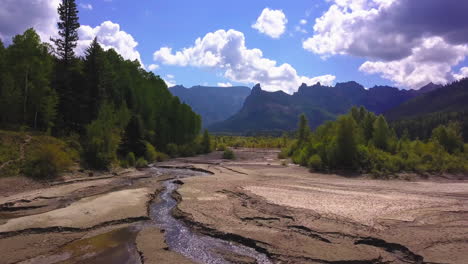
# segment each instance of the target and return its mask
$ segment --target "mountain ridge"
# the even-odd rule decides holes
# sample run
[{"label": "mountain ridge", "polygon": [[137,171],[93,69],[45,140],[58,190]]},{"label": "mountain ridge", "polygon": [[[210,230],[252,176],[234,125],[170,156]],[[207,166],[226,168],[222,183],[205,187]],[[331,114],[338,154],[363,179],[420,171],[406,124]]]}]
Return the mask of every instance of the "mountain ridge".
[{"label": "mountain ridge", "polygon": [[[297,91],[291,95],[281,91],[269,92],[262,90],[259,83],[252,88],[251,94],[246,98],[242,108],[237,113],[226,120],[212,124],[207,128],[213,132],[244,133],[256,131],[289,131],[296,128],[298,115],[305,113],[312,128],[317,126],[328,120],[334,120],[338,115],[346,113],[353,106],[362,106],[377,114],[381,114],[413,98],[425,93],[429,88],[424,91],[412,90],[401,90],[395,87],[385,86],[375,86],[367,90],[360,84],[353,81],[336,83],[334,87],[324,86],[319,83],[309,86],[302,84]],[[436,90],[439,88],[429,87]]]}]

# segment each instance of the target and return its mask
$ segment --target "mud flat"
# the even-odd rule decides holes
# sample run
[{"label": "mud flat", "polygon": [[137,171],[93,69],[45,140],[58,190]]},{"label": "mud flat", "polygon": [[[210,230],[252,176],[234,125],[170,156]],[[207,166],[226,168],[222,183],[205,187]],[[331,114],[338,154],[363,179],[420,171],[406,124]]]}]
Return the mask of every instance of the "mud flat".
[{"label": "mud flat", "polygon": [[186,179],[177,192],[179,203],[175,214],[199,232],[243,244],[266,254],[274,263],[468,263],[468,180],[453,180],[437,177],[427,180],[416,178],[412,181],[396,180],[377,180],[364,176],[349,177],[309,173],[307,169],[292,165],[285,167],[276,158],[277,152],[272,150],[254,150],[242,149],[236,151],[238,159],[234,161],[220,160],[217,153],[190,159],[181,159],[169,162],[165,165],[179,166],[189,164],[215,172],[211,177]]},{"label": "mud flat", "polygon": [[[102,263],[142,263],[142,257],[141,252],[146,252],[149,245],[153,254],[145,258],[151,263],[151,256],[164,255],[168,263],[185,263],[179,261],[185,258],[174,252],[167,251],[167,246],[163,236],[152,236],[161,230],[141,228],[150,218],[148,212],[149,205],[162,189],[161,182],[171,178],[160,174],[156,177],[152,171],[131,171],[116,175],[112,174],[89,177],[68,179],[24,192],[11,194],[0,199],[0,240],[1,258],[0,263]],[[143,245],[141,241],[149,241]],[[150,244],[148,236],[152,237]]]},{"label": "mud flat", "polygon": [[[35,185],[29,189],[18,188],[0,197],[0,235],[1,263],[249,263],[258,263],[259,258],[272,263],[468,263],[468,180],[436,177],[426,180],[415,178],[411,181],[397,180],[377,180],[364,176],[350,177],[310,173],[304,168],[292,165],[282,166],[275,150],[258,150],[240,149],[235,151],[238,158],[233,161],[222,160],[219,152],[193,158],[170,160],[157,166],[183,169],[156,175],[152,169],[114,174],[68,178],[57,183],[41,186]],[[179,231],[163,226],[178,221],[170,226],[191,233],[187,237],[206,242],[198,254],[205,256],[216,256],[217,260],[209,259],[205,261],[191,258],[185,249],[194,246],[177,238]],[[169,221],[157,221],[167,216],[158,216],[158,205],[165,199],[176,206],[167,212],[173,216]],[[187,168],[213,172],[209,177],[186,177],[176,180]],[[0,181],[0,187],[12,181]]]}]

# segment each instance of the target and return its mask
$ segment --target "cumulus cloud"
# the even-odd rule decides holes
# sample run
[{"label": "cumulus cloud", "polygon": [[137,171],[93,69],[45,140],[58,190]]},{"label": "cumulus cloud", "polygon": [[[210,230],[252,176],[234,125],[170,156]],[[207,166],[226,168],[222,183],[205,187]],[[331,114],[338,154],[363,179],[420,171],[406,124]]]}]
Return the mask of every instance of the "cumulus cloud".
[{"label": "cumulus cloud", "polygon": [[459,73],[455,73],[454,75],[457,80],[463,79],[464,78],[468,78],[468,67],[464,67],[460,69]]},{"label": "cumulus cloud", "polygon": [[249,84],[260,83],[265,90],[273,91],[282,90],[288,93],[296,92],[301,83],[312,85],[318,82],[329,85],[333,83],[335,76],[331,75],[326,75],[312,78],[298,75],[297,71],[289,64],[286,63],[278,65],[276,61],[263,57],[263,52],[259,49],[248,49],[245,44],[245,37],[243,33],[232,29],[227,31],[223,30],[208,33],[202,38],[198,38],[192,47],[185,48],[180,51],[173,52],[171,48],[167,47],[163,47],[154,53],[154,60],[161,62],[165,64],[183,66],[206,67],[220,70],[224,72],[224,77],[232,81]]},{"label": "cumulus cloud", "polygon": [[56,24],[58,20],[57,8],[60,0],[37,0],[33,1],[29,0],[0,0],[0,37],[4,43],[11,43],[11,38],[16,35],[22,33],[29,28],[33,27],[37,32],[43,41],[49,41],[50,36],[55,36],[57,32]]},{"label": "cumulus cloud", "polygon": [[77,54],[82,55],[84,52],[90,45],[96,36],[100,45],[106,50],[112,48],[116,50],[124,59],[139,61],[141,65],[143,65],[140,54],[136,48],[138,44],[135,40],[132,35],[122,30],[121,29],[119,24],[109,21],[105,21],[100,25],[93,28],[93,27],[85,25],[80,27],[78,31],[79,39],[77,47]]},{"label": "cumulus cloud", "polygon": [[432,37],[434,38],[425,39],[421,45],[416,47],[412,51],[412,55],[400,60],[391,61],[387,62],[383,61],[368,61],[361,65],[360,70],[367,73],[371,73],[380,74],[384,78],[393,80],[397,85],[404,86],[415,88],[419,88],[430,82],[437,83],[444,83],[453,81],[458,78],[452,72],[452,66],[459,64],[465,57],[468,53],[468,46],[457,45],[453,46],[447,43],[441,37]]},{"label": "cumulus cloud", "polygon": [[[51,37],[56,37],[58,32],[57,27],[58,17],[57,10],[60,0],[0,0],[1,7],[0,10],[0,37],[4,43],[11,43],[11,38],[17,34],[21,34],[27,29],[32,27],[37,31],[42,41],[48,42]],[[83,55],[85,50],[91,43],[96,36],[100,44],[106,49],[113,48],[126,59],[137,60],[143,65],[140,54],[136,49],[138,44],[130,34],[120,29],[120,25],[110,21],[106,21],[94,28],[83,24],[78,31],[79,39],[76,51],[77,55]]]},{"label": "cumulus cloud", "polygon": [[467,54],[466,49],[468,42],[468,21],[464,18],[466,14],[463,10],[468,10],[468,1],[427,0],[423,1],[403,0],[334,0],[329,9],[320,17],[316,19],[314,27],[314,35],[303,42],[303,48],[307,50],[325,57],[340,54],[345,54],[367,58],[371,61],[366,62],[360,67],[362,71],[379,74],[404,87],[417,88],[424,82],[429,81],[448,82],[456,78],[450,69],[464,59]]},{"label": "cumulus cloud", "polygon": [[303,19],[301,19],[300,22],[301,25],[303,25],[307,24],[307,20]]},{"label": "cumulus cloud", "polygon": [[216,86],[223,87],[231,87],[234,86],[230,83],[228,82],[226,83],[220,82],[216,84],[218,85]]},{"label": "cumulus cloud", "polygon": [[160,66],[156,64],[150,64],[148,67],[148,68],[150,71],[154,71],[160,68]]},{"label": "cumulus cloud", "polygon": [[260,32],[269,36],[273,38],[279,38],[285,31],[288,20],[282,10],[272,10],[268,8],[265,8],[257,19],[256,23],[252,25],[252,28],[256,29]]}]

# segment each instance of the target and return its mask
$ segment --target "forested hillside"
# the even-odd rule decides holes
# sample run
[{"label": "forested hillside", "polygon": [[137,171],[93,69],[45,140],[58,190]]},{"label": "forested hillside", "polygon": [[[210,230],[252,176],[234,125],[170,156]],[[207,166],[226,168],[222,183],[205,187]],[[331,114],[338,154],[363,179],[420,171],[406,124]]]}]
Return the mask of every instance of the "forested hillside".
[{"label": "forested hillside", "polygon": [[440,89],[434,90],[408,101],[401,105],[385,113],[385,116],[390,120],[392,125],[400,136],[405,132],[412,138],[426,139],[430,137],[430,132],[439,125],[446,125],[451,122],[458,122],[466,142],[468,139],[468,79],[463,79],[447,85]]},{"label": "forested hillside", "polygon": [[[73,145],[81,154],[83,164],[92,168],[105,169],[130,156],[142,159],[141,164],[158,156],[155,150],[166,152],[170,149],[189,149],[189,153],[197,151],[194,141],[199,134],[201,126],[201,118],[192,109],[170,93],[164,81],[158,76],[144,70],[138,62],[125,60],[114,49],[104,50],[95,39],[82,57],[78,57],[74,52],[78,38],[77,31],[79,25],[76,5],[73,0],[59,6],[60,21],[58,25],[60,30],[60,37],[52,41],[56,44],[43,43],[34,29],[29,29],[22,34],[14,37],[11,44],[6,47],[0,41],[0,129],[11,130],[32,131],[63,138],[72,139]],[[42,156],[54,151],[46,148],[36,155],[39,163]]]}]

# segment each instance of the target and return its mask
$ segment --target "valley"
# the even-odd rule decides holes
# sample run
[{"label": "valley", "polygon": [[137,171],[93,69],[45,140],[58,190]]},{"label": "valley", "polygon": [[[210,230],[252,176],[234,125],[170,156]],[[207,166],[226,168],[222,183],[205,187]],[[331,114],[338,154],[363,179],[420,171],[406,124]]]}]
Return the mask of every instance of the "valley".
[{"label": "valley", "polygon": [[[0,246],[4,263],[111,263],[113,259],[124,263],[191,263],[196,258],[173,243],[169,227],[156,223],[151,215],[152,204],[159,204],[167,181],[176,183],[172,196],[178,203],[171,213],[176,221],[206,242],[208,246],[196,250],[197,254],[212,254],[223,260],[219,262],[205,261],[201,263],[257,263],[255,258],[241,250],[232,250],[232,245],[246,248],[263,255],[272,263],[425,263],[463,263],[468,256],[467,217],[468,182],[465,178],[433,176],[427,179],[412,174],[396,180],[376,180],[366,176],[310,173],[307,169],[294,165],[284,166],[277,157],[278,151],[273,149],[240,149],[234,150],[238,159],[230,161],[221,159],[221,152],[216,152],[191,158],[179,158],[155,164],[156,167],[138,171],[128,170],[91,178],[75,175],[47,186],[10,194],[1,198]],[[227,246],[220,246],[209,239],[225,241]],[[180,226],[171,224],[172,230]]]}]

